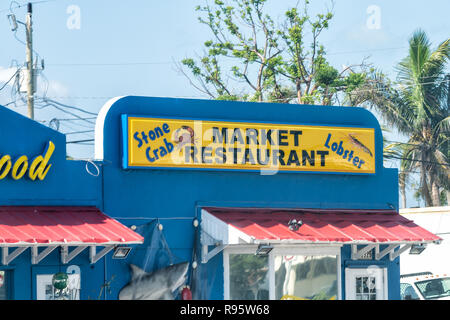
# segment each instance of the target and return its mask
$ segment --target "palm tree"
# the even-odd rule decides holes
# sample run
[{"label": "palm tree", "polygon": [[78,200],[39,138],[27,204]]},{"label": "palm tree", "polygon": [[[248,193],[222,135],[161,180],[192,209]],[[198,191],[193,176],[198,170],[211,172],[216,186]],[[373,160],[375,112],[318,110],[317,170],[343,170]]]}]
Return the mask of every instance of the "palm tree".
[{"label": "palm tree", "polygon": [[449,97],[450,77],[445,74],[445,69],[450,57],[450,38],[444,41],[433,51],[429,39],[424,31],[418,29],[409,40],[409,54],[396,66],[397,76],[397,83],[395,87],[381,75],[377,73],[373,74],[374,82],[368,84],[369,90],[362,90],[351,98],[358,103],[366,103],[379,111],[388,124],[393,126],[402,134],[408,137],[408,141],[404,143],[397,143],[387,147],[398,151],[391,158],[401,158],[400,175],[399,179],[401,190],[404,186],[410,172],[418,172],[420,176],[420,183],[419,190],[427,206],[441,206],[440,195],[443,190],[447,190],[447,202],[450,188],[450,172],[448,143],[450,138]]}]

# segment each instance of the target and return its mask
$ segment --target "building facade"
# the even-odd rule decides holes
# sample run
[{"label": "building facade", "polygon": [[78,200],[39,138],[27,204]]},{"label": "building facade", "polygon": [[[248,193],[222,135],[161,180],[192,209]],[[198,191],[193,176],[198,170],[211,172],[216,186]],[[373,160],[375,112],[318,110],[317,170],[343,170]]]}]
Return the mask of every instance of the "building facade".
[{"label": "building facade", "polygon": [[[383,168],[382,133],[376,118],[366,109],[349,107],[307,106],[126,96],[110,100],[98,114],[95,133],[95,160],[67,160],[64,135],[21,116],[5,108],[0,108],[2,123],[0,147],[0,243],[2,253],[0,297],[15,299],[52,299],[60,297],[82,299],[155,298],[180,298],[179,290],[188,284],[194,299],[399,299],[400,255],[415,244],[435,242],[441,239],[399,215],[397,169]],[[137,281],[136,273],[154,280],[166,290],[160,295],[148,295],[144,292],[156,292],[153,282]],[[63,290],[55,288],[55,274],[69,277],[68,286]],[[187,262],[187,269],[170,268]]]}]

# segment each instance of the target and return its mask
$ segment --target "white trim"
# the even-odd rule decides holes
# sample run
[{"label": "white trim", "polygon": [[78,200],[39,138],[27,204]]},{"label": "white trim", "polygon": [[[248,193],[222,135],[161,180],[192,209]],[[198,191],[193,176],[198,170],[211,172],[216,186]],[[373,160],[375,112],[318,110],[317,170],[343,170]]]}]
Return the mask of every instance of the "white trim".
[{"label": "white trim", "polygon": [[375,249],[375,260],[379,260],[381,259],[388,254],[389,254],[395,250],[399,245],[397,244],[391,244],[386,248],[380,252],[380,248],[378,244]]},{"label": "white trim", "polygon": [[70,252],[69,251],[68,246],[62,246],[61,249],[61,263],[63,264],[67,264],[85,249],[89,246],[79,246],[75,248]]},{"label": "white trim", "polygon": [[399,211],[400,215],[409,214],[431,213],[450,213],[450,206],[441,206],[439,207],[435,207],[415,208],[410,208],[400,209]]},{"label": "white trim", "polygon": [[210,251],[208,253],[208,247],[207,245],[203,245],[202,248],[202,257],[201,261],[202,263],[206,263],[212,258],[226,248],[228,246],[223,245],[219,245],[214,248]]},{"label": "white trim", "polygon": [[223,279],[224,283],[224,300],[230,300],[230,284],[229,279],[230,275],[229,262],[229,251],[228,253],[226,249],[223,254],[223,259],[224,275]]},{"label": "white trim", "polygon": [[32,248],[31,246],[32,257],[31,255],[32,264],[37,264],[41,261],[53,251],[59,247],[57,246],[49,246],[39,253],[38,250],[39,247],[35,246],[33,246]]},{"label": "white trim", "polygon": [[223,245],[230,244],[238,244],[243,242],[248,243],[254,243],[254,238],[241,231],[218,218],[206,211],[207,210],[201,209],[201,229],[205,232],[211,237],[217,240],[222,242]]},{"label": "white trim", "polygon": [[347,267],[345,270],[345,274],[346,300],[356,300],[355,282],[354,281],[357,276],[363,276],[361,277],[370,276],[376,276],[376,286],[382,281],[382,290],[377,290],[376,293],[376,300],[388,300],[388,285],[387,268],[383,267],[370,268],[351,268]]},{"label": "white trim", "polygon": [[7,265],[10,263],[22,253],[28,249],[28,247],[19,247],[17,248],[11,253],[8,252],[8,247],[3,247],[2,250],[2,263],[3,265]]},{"label": "white trim", "polygon": [[359,259],[365,254],[377,247],[379,246],[375,244],[369,244],[362,248],[358,250],[357,245],[353,244],[351,246],[351,259],[353,260],[357,260]]},{"label": "white trim", "polygon": [[342,300],[342,270],[341,266],[342,260],[340,252],[337,256],[337,300]]},{"label": "white trim", "polygon": [[126,96],[120,96],[109,99],[103,106],[100,110],[97,116],[95,127],[94,156],[95,160],[104,160],[104,152],[103,148],[104,142],[104,125],[106,117],[110,109],[114,103]]},{"label": "white trim", "polygon": [[[98,246],[115,245],[142,244],[144,241],[121,241],[99,242],[63,242],[57,241],[59,242],[39,243],[22,242],[10,243],[0,243],[0,248],[5,247],[38,247],[59,246]],[[419,242],[422,243],[424,242]]]},{"label": "white trim", "polygon": [[97,253],[96,250],[96,246],[90,246],[90,263],[93,264],[97,262],[99,260],[114,248],[116,246],[105,246],[101,251]]},{"label": "white trim", "polygon": [[396,259],[399,255],[412,247],[412,244],[406,244],[402,247],[398,247],[400,248],[396,251],[393,251],[395,250],[390,251],[390,261],[392,261]]},{"label": "white trim", "polygon": [[269,300],[275,300],[275,289],[276,285],[275,280],[275,261],[274,254],[270,254],[269,252],[269,262],[268,260],[269,267],[269,271],[268,269],[269,275]]}]

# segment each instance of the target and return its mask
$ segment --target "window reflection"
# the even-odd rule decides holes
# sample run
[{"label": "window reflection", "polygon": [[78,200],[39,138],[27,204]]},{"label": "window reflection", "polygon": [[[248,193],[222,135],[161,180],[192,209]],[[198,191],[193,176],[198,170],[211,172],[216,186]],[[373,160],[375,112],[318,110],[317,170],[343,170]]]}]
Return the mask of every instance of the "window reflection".
[{"label": "window reflection", "polygon": [[322,300],[337,299],[337,260],[336,256],[304,256],[296,255],[294,256],[275,256],[275,293],[276,299],[301,299]]},{"label": "window reflection", "polygon": [[374,277],[367,276],[363,276],[361,277],[356,277],[356,300],[376,300],[376,278]]},{"label": "window reflection", "polygon": [[8,300],[9,298],[9,294],[8,296],[9,290],[9,285],[8,280],[10,271],[0,271],[0,300]]},{"label": "window reflection", "polygon": [[416,292],[415,291],[412,285],[407,283],[400,283],[400,287],[401,299],[404,300],[420,300],[420,298]]},{"label": "window reflection", "polygon": [[251,254],[229,254],[230,272],[230,298],[233,300],[268,300],[269,298],[268,263],[268,256],[262,256]]}]

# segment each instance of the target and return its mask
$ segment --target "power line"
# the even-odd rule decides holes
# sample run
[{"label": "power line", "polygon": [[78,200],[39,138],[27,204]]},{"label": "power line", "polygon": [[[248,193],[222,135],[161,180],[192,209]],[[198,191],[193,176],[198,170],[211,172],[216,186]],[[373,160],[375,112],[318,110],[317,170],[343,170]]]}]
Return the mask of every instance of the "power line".
[{"label": "power line", "polygon": [[63,63],[51,64],[47,64],[47,66],[65,66],[69,67],[74,66],[103,66],[120,66],[141,65],[156,65],[171,64],[174,62],[166,62],[162,61],[164,62],[127,62],[119,63],[121,62],[115,63]]},{"label": "power line", "polygon": [[[40,1],[28,1],[27,3],[19,4],[18,2],[14,1],[12,1],[9,8],[8,9],[4,9],[0,10],[0,13],[8,11],[12,12],[13,9],[17,9],[28,5],[26,4],[29,2],[33,4],[39,4],[49,2],[54,2],[57,0],[42,0]],[[18,5],[14,7],[12,5],[13,3],[17,3]]]},{"label": "power line", "polygon": [[41,98],[44,102],[49,103],[57,104],[59,106],[66,108],[72,109],[88,114],[93,115],[97,115],[97,113],[92,113],[94,112],[87,111],[79,107],[70,106],[59,102],[45,97],[44,97],[42,98]]},{"label": "power line", "polygon": [[16,72],[12,75],[10,79],[4,83],[4,84],[0,89],[0,91],[6,87],[6,84],[7,86],[9,82],[18,74],[20,70],[18,70],[20,69],[16,70]]},{"label": "power line", "polygon": [[85,130],[83,131],[77,131],[65,133],[63,134],[67,135],[77,134],[88,133],[96,131],[94,130]]},{"label": "power line", "polygon": [[[62,63],[46,64],[49,66],[65,66],[69,67],[74,66],[116,66],[139,65],[155,65],[172,64],[174,61],[167,61],[151,62],[146,61],[142,62],[122,62],[100,63]],[[344,54],[361,53],[366,52],[383,51],[387,51],[398,50],[408,48],[406,47],[397,47],[395,48],[391,48],[369,49],[365,50],[353,51],[337,52],[327,53],[327,55],[337,55]]]},{"label": "power line", "polygon": [[41,108],[43,108],[49,106],[51,106],[61,111],[71,115],[77,118],[82,121],[84,121],[91,124],[96,124],[92,121],[88,120],[87,119],[80,116],[76,114],[66,110],[63,108],[62,108],[55,104],[51,103],[48,103]]},{"label": "power line", "polygon": [[404,49],[409,48],[407,47],[397,47],[395,48],[384,48],[376,49],[358,50],[354,51],[338,52],[326,53],[326,55],[336,55],[345,54],[362,53],[366,52],[385,51],[390,51]]},{"label": "power line", "polygon": [[444,166],[450,166],[450,164],[446,163],[442,163],[438,162],[430,161],[415,159],[401,157],[397,157],[392,155],[387,155],[383,158],[392,159],[392,158],[395,159],[405,160],[413,162],[420,162],[425,163],[436,164]]},{"label": "power line", "polygon": [[110,99],[114,97],[115,96],[46,96],[46,98],[59,99]]},{"label": "power line", "polygon": [[95,141],[93,140],[95,139],[86,139],[84,140],[67,141],[66,143],[68,144],[75,143],[92,142]]},{"label": "power line", "polygon": [[88,117],[86,118],[55,118],[56,120],[61,121],[73,121],[86,120],[90,120],[98,118],[96,117]]}]

